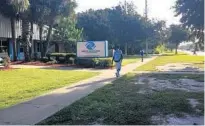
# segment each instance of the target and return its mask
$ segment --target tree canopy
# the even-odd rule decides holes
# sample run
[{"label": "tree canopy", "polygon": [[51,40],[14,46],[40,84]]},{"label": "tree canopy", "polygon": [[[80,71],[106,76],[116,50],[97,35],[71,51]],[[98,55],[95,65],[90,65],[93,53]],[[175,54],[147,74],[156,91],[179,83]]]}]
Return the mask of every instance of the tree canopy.
[{"label": "tree canopy", "polygon": [[191,29],[192,35],[194,35],[197,39],[201,46],[203,46],[204,42],[204,0],[177,0],[174,7],[175,8],[176,16],[181,16],[181,18],[180,20],[184,27],[189,29],[190,31]]},{"label": "tree canopy", "polygon": [[180,43],[181,42],[188,40],[188,36],[189,36],[187,31],[186,30],[181,27],[183,26],[177,25],[171,25],[170,28],[171,34],[169,38],[169,42],[174,43],[176,46],[176,53],[177,55],[177,50],[178,46]]},{"label": "tree canopy", "polygon": [[[75,15],[74,10],[78,4],[73,0],[2,0],[0,3],[6,6],[0,8],[0,13],[13,17],[20,14],[19,18],[21,18],[24,23],[22,25],[23,37],[26,44],[31,43],[32,39],[32,27],[29,27],[29,24],[35,23],[39,25],[40,29],[39,37],[42,45],[41,44],[42,58],[47,53],[42,51],[45,47],[48,51],[50,41],[60,41],[73,46],[76,41],[85,40],[99,41],[100,40],[109,40],[109,48],[111,48],[115,45],[119,45],[125,53],[127,49],[130,54],[135,54],[141,49],[145,48],[145,41],[148,41],[150,48],[154,48],[160,44],[166,44],[170,35],[170,30],[166,27],[166,23],[165,21],[146,19],[144,17],[137,13],[135,5],[131,1],[130,3],[126,2],[118,4],[118,5],[111,8],[96,10],[91,9],[87,11]],[[43,30],[43,25],[49,26],[47,33],[46,42],[43,42],[42,36]],[[51,33],[53,28],[55,28],[55,33],[53,36]],[[10,10],[7,12],[8,8],[9,6]],[[30,40],[28,34],[30,34]],[[173,40],[174,38],[169,40]]]},{"label": "tree canopy", "polygon": [[[128,47],[132,47],[132,49],[136,51],[145,47],[144,46],[143,44],[146,38],[149,38],[151,44],[152,43],[156,43],[157,39],[160,39],[158,38],[154,38],[157,33],[160,31],[155,30],[157,23],[150,20],[146,22],[144,18],[137,13],[135,7],[133,3],[124,3],[116,6],[112,8],[103,9],[99,10],[91,10],[91,9],[85,12],[79,13],[77,16],[78,22],[77,24],[79,28],[83,28],[85,40],[108,40],[110,45],[110,49],[113,45],[120,45],[121,47],[125,47],[126,43],[128,44]],[[161,25],[157,27],[162,30],[161,26]],[[123,48],[121,49],[124,50]]]},{"label": "tree canopy", "polygon": [[77,51],[75,49],[77,40],[78,41],[82,41],[82,34],[83,30],[82,29],[78,29],[76,26],[77,22],[74,14],[73,16],[69,17],[62,17],[59,19],[58,24],[55,28],[56,29],[55,32],[52,37],[54,41],[58,42],[62,42],[64,45],[66,53],[67,52],[73,52]]}]

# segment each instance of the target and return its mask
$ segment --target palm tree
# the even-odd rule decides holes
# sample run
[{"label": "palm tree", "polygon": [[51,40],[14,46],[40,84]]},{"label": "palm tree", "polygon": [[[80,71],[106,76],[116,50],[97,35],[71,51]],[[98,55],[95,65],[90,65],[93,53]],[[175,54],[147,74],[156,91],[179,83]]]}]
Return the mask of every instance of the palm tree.
[{"label": "palm tree", "polygon": [[17,19],[18,21],[19,13],[23,12],[28,9],[28,0],[0,0],[1,7],[0,8],[0,13],[9,18],[10,18],[11,24],[12,39],[13,43],[13,53],[14,61],[18,60],[17,59],[16,52],[16,33],[15,26],[16,28],[15,24]]},{"label": "palm tree", "polygon": [[30,58],[29,50],[31,45],[30,40],[30,35],[31,33],[29,28],[30,24],[28,23],[30,23],[28,17],[28,12],[24,12],[21,17],[22,19],[22,38],[24,49],[25,62],[26,61],[30,61],[31,57]]},{"label": "palm tree", "polygon": [[[45,18],[48,14],[49,13],[49,9],[45,6],[45,4],[44,0],[30,0],[30,12],[31,10],[30,19],[32,25],[33,23],[34,22],[39,25],[39,37],[41,45],[41,57],[43,57],[43,35],[42,37],[43,31],[43,25],[48,23],[47,22],[45,19]],[[32,35],[29,37],[31,37],[30,39],[32,42]],[[31,31],[33,30],[31,26]]]},{"label": "palm tree", "polygon": [[[30,10],[29,6],[30,6],[29,0],[10,0],[13,1],[14,6],[15,5],[19,5],[17,7],[20,5],[26,7],[26,11],[25,9],[19,13],[20,17],[22,21],[22,38],[24,49],[24,53],[25,61],[30,61],[29,47],[31,46],[30,39],[30,32],[29,25],[30,27],[29,16],[30,12],[29,8]],[[19,1],[18,2],[18,3],[15,2]],[[23,8],[18,8],[21,9]]]}]

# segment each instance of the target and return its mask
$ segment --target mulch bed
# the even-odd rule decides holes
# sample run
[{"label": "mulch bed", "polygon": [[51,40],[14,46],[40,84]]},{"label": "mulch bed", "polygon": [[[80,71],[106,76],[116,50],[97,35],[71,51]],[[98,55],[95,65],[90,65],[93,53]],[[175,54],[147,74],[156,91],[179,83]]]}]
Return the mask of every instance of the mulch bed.
[{"label": "mulch bed", "polygon": [[40,66],[45,66],[58,67],[63,67],[74,66],[76,65],[66,64],[50,64],[38,61],[29,62],[19,61],[15,61],[17,62],[12,62],[11,65],[27,65]]},{"label": "mulch bed", "polygon": [[[38,61],[27,62],[21,61],[17,61],[15,62],[11,62],[11,65],[29,65],[38,66],[42,66],[57,67],[67,67],[82,68],[86,68],[88,67],[75,65],[69,64],[50,64]],[[115,67],[109,67],[107,68],[93,68],[96,69],[112,69]]]}]

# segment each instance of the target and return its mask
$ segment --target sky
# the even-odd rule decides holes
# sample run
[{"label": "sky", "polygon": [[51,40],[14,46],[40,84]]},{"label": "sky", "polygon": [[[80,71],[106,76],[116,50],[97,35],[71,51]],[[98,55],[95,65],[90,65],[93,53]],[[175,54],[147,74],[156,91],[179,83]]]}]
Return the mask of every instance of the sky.
[{"label": "sky", "polygon": [[[170,8],[175,4],[175,1],[177,0],[148,0],[148,18],[152,19],[152,18],[160,20],[164,20],[167,22],[167,26],[171,24],[179,24],[179,17],[174,17],[174,10]],[[76,0],[76,1],[78,5],[76,12],[80,12],[85,11],[91,8],[95,10],[100,9],[109,8],[119,4],[119,2],[124,2],[124,0]],[[127,2],[131,2],[131,1],[135,4],[137,12],[142,15],[144,14],[145,2],[145,0],[127,0]]]}]

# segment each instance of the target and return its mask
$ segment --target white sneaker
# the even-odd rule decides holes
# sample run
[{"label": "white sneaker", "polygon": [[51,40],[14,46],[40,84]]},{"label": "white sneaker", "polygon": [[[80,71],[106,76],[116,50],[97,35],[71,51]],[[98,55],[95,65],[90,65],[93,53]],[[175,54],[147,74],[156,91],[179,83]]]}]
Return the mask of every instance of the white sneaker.
[{"label": "white sneaker", "polygon": [[116,73],[116,74],[117,79],[120,75],[119,73]]},{"label": "white sneaker", "polygon": [[119,74],[115,73],[116,77],[118,77],[118,75]]}]

